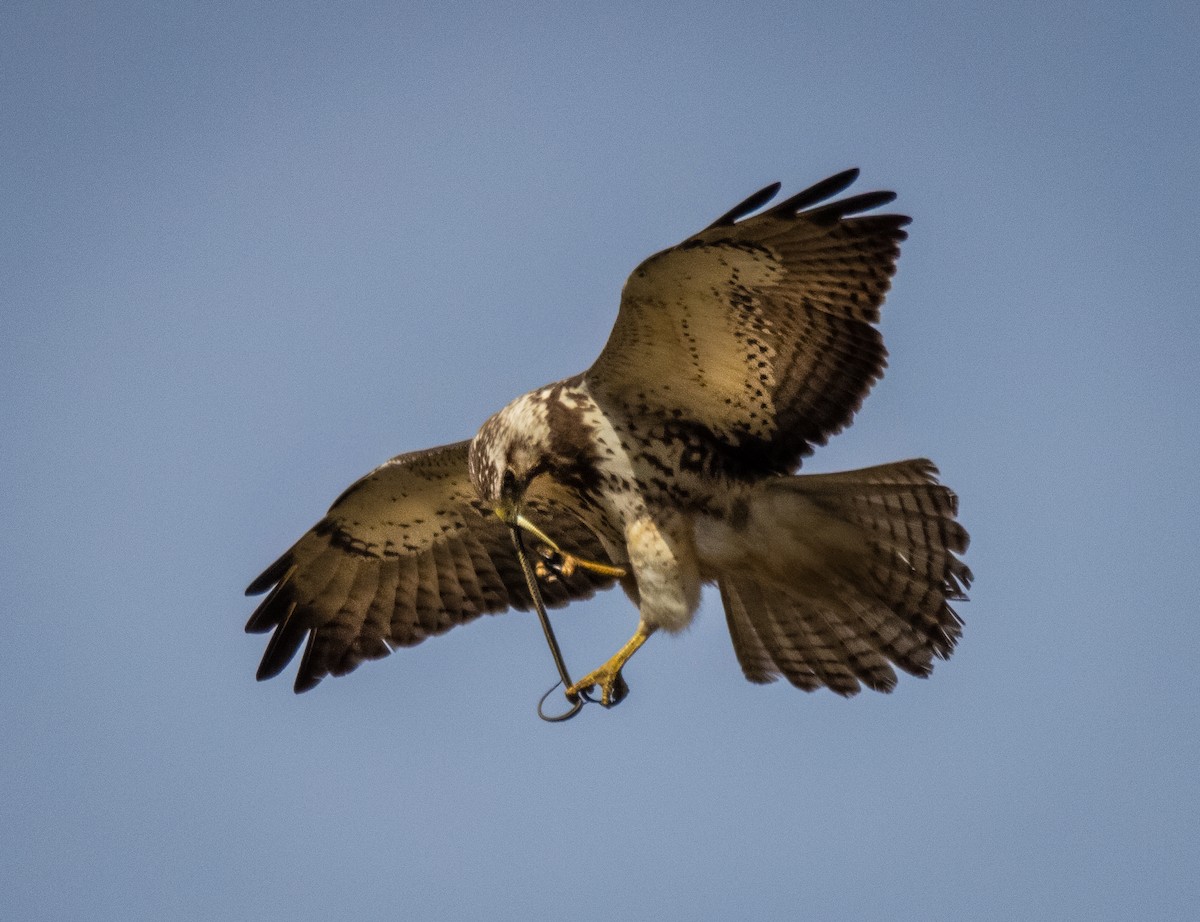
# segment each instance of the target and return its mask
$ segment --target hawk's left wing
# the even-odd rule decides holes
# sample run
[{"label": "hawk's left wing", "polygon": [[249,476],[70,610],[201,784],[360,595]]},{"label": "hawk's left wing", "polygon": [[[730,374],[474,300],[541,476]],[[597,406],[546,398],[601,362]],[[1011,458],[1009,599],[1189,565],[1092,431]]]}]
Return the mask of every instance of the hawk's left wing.
[{"label": "hawk's left wing", "polygon": [[[248,587],[248,596],[272,590],[251,617],[245,629],[253,633],[273,632],[257,674],[260,680],[278,675],[304,643],[305,647],[295,683],[297,693],[313,688],[324,676],[347,674],[363,661],[387,655],[394,646],[409,646],[484,614],[531,608],[531,600],[507,528],[477,497],[467,472],[468,441],[395,457],[348,488],[321,521]],[[600,561],[609,559],[599,539],[575,516],[548,478],[539,478],[527,495],[526,515],[581,556]],[[578,567],[571,576],[539,584],[546,605],[557,608],[611,586],[614,581]]]},{"label": "hawk's left wing", "polygon": [[642,262],[626,282],[617,319],[607,345],[585,377],[595,397],[622,404],[629,419],[651,418],[666,433],[701,437],[716,450],[730,449],[727,458],[757,474],[791,471],[810,450],[846,425],[885,366],[886,352],[876,326],[909,218],[893,214],[861,215],[895,199],[891,192],[871,192],[821,204],[853,183],[859,171],[850,170],[830,178],[758,214],[752,214],[777,194],[778,184],[762,189],[695,236]]}]

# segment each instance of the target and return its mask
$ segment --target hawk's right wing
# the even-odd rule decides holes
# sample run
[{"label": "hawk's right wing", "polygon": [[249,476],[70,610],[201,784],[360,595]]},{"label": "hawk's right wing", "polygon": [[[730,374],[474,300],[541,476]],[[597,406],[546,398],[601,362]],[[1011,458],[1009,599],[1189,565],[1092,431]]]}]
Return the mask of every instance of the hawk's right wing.
[{"label": "hawk's right wing", "polygon": [[[482,615],[533,606],[508,529],[477,497],[467,472],[467,441],[395,457],[348,488],[319,522],[248,587],[247,596],[272,590],[250,618],[245,630],[252,633],[273,632],[256,676],[261,680],[277,675],[306,644],[294,686],[297,693],[313,688],[324,676],[347,674],[364,660],[384,657],[396,646],[409,646]],[[574,553],[603,562],[609,557],[598,539],[541,477],[527,496],[526,514]],[[571,576],[539,584],[547,606],[558,607],[610,587],[614,581],[579,567]]]},{"label": "hawk's right wing", "polygon": [[763,189],[681,244],[649,257],[632,273],[624,287],[618,316],[606,346],[586,376],[593,395],[623,407],[630,418],[652,421],[667,432],[706,440],[712,451],[753,476],[792,471],[803,457],[847,425],[884,368],[886,354],[877,325],[909,218],[895,214],[862,214],[893,201],[892,192],[871,192],[826,202],[853,182],[859,171],[849,169],[763,211],[758,211],[778,192],[778,184]]}]

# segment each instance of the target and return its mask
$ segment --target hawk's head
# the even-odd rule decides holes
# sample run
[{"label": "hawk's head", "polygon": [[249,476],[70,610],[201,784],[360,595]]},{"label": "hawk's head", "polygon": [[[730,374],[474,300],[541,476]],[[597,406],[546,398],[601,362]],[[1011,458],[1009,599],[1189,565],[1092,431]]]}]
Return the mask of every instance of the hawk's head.
[{"label": "hawk's head", "polygon": [[517,399],[487,420],[471,443],[468,460],[470,477],[480,497],[507,522],[520,512],[519,507],[526,490],[535,477],[551,468],[551,438],[545,403],[535,392]]},{"label": "hawk's head", "polygon": [[[564,401],[565,382],[524,395],[487,420],[469,446],[468,471],[478,495],[512,531],[519,552],[521,547],[520,535],[523,530],[543,544],[542,561],[557,575],[568,576],[575,568],[583,568],[610,579],[625,577],[627,571],[608,563],[582,558],[559,547],[540,527],[523,514],[526,494],[534,480],[545,473],[558,489],[587,491],[596,478],[594,448],[588,443],[591,430],[585,421],[586,411],[576,395]],[[545,500],[547,483],[538,488],[540,499]]]}]

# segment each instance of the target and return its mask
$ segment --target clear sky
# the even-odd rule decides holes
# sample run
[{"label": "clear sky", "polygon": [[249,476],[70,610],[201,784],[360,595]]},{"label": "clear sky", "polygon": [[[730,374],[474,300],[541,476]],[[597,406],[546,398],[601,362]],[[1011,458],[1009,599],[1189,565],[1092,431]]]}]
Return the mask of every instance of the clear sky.
[{"label": "clear sky", "polygon": [[[246,3],[8,3],[0,22],[0,469],[4,639],[0,646],[0,916],[7,919],[1064,919],[1194,919],[1200,907],[1197,497],[1200,21],[1197,3],[262,4]],[[294,697],[289,680],[253,681],[265,638],[246,636],[244,586],[317,518],[348,483],[392,454],[467,437],[510,397],[588,366],[605,340],[627,272],[776,178],[793,191],[850,165],[864,169],[859,189],[893,188],[913,222],[883,324],[892,365],[851,428],[811,460],[818,472],[927,454],[959,493],[976,579],[959,652],[927,681],[903,677],[896,693],[846,699],[742,680],[714,593],[684,637],[655,637],[629,666],[630,699],[557,727],[537,721],[533,707],[555,673],[532,615],[492,617]],[[634,609],[613,593],[554,617],[574,672],[599,664],[634,628]]]}]

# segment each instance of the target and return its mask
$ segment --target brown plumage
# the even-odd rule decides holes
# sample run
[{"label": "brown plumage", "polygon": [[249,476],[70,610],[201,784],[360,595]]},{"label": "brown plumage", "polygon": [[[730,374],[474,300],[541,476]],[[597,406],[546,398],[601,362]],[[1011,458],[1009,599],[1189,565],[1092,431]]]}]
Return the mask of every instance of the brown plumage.
[{"label": "brown plumage", "polygon": [[[765,683],[781,675],[798,687],[852,694],[862,686],[888,692],[896,682],[893,665],[915,675],[928,675],[934,658],[950,655],[962,626],[948,602],[962,598],[971,574],[961,559],[968,537],[956,520],[956,499],[927,460],[910,461],[840,474],[793,475],[802,458],[848,423],[887,363],[877,324],[909,219],[895,214],[861,214],[891,202],[893,193],[876,192],[825,202],[853,183],[858,171],[846,171],[765,210],[778,185],[757,192],[695,236],[646,260],[629,276],[609,341],[589,371],[521,396],[487,421],[471,442],[399,456],[353,485],[311,531],[249,587],[250,594],[273,590],[246,625],[251,632],[273,631],[258,677],[275,676],[304,644],[296,691],[482,615],[531,604],[507,530],[522,515],[570,553],[625,569],[621,585],[640,610],[639,632],[619,656],[579,684],[601,686],[606,703],[619,701],[623,661],[658,627],[680,630],[696,613],[702,582],[718,584],[736,654],[748,679]],[[541,584],[548,605],[562,605],[612,585],[613,577],[583,568]]]}]

